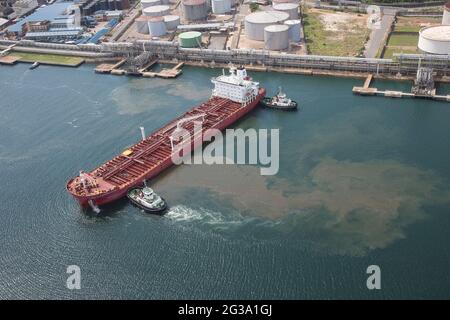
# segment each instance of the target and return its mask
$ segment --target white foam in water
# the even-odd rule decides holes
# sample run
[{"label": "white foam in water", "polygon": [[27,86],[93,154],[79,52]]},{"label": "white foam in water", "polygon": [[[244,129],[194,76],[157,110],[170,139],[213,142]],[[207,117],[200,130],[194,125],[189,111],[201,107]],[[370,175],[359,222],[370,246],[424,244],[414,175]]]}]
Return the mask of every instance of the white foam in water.
[{"label": "white foam in water", "polygon": [[178,205],[171,208],[165,215],[169,219],[178,223],[193,223],[202,229],[206,228],[209,230],[214,230],[221,233],[226,231],[226,233],[240,230],[239,233],[244,232],[247,227],[253,228],[255,227],[270,228],[277,226],[272,222],[274,221],[262,220],[258,218],[242,216],[238,214],[234,214],[230,216],[227,216],[218,211],[214,211],[203,208],[195,209],[182,205]]},{"label": "white foam in water", "polygon": [[[178,205],[173,207],[168,211],[166,215],[167,217],[176,221],[185,221],[189,222],[194,221],[198,221],[211,224],[226,223],[226,221],[223,216],[220,212],[210,211],[202,208],[200,209],[193,209],[183,205]],[[233,220],[229,222],[234,222]]]}]

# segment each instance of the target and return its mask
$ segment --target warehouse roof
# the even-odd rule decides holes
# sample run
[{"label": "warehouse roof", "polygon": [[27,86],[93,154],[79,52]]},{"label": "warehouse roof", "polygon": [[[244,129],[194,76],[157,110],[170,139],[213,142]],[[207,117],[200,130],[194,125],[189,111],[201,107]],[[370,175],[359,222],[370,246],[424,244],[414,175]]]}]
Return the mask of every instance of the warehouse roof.
[{"label": "warehouse roof", "polygon": [[27,39],[29,37],[45,37],[66,36],[74,36],[78,35],[82,33],[82,28],[76,28],[72,29],[56,29],[55,31],[35,32],[28,32],[26,35]]},{"label": "warehouse roof", "polygon": [[38,8],[35,12],[28,16],[24,18],[15,24],[6,29],[11,32],[21,32],[23,26],[26,22],[33,21],[53,20],[57,17],[60,17],[74,2],[57,2],[50,5],[43,7]]}]

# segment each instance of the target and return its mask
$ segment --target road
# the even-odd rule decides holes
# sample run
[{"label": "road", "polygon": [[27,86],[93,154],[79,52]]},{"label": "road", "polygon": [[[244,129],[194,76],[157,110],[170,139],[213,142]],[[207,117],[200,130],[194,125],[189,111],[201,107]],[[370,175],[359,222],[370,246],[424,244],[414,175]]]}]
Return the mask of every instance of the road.
[{"label": "road", "polygon": [[392,24],[393,24],[395,19],[396,9],[388,8],[383,8],[383,13],[380,25],[380,28],[372,30],[369,41],[367,43],[365,53],[365,58],[375,58],[378,52],[382,47],[384,45],[384,41],[388,35],[391,29]]}]

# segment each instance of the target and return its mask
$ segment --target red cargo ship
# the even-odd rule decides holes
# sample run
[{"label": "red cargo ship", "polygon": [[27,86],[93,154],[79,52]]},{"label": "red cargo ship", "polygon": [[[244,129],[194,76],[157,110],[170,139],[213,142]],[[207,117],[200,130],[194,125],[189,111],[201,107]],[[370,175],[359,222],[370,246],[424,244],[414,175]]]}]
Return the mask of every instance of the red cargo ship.
[{"label": "red cargo ship", "polygon": [[214,85],[211,98],[206,102],[193,108],[181,116],[142,140],[111,160],[90,172],[80,172],[79,176],[73,178],[67,182],[67,191],[84,207],[89,205],[94,208],[109,203],[125,196],[129,189],[141,185],[144,180],[151,179],[173,164],[172,157],[173,150],[172,139],[172,133],[178,128],[182,127],[193,135],[194,127],[193,119],[202,118],[202,135],[198,135],[192,140],[199,140],[204,139],[206,129],[217,129],[222,130],[235,122],[256,107],[265,95],[265,89],[260,87],[258,82],[252,81],[247,75],[245,68],[237,68],[231,67],[229,76],[224,74],[211,80]]}]

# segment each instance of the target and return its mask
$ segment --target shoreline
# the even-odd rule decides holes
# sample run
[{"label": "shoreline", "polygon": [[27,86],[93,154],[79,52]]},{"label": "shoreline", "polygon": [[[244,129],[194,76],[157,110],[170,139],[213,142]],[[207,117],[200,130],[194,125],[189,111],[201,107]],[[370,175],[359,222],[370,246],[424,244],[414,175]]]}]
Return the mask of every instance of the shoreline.
[{"label": "shoreline", "polygon": [[[283,67],[247,64],[243,64],[249,71],[258,72],[275,72],[285,74],[290,74],[346,78],[365,80],[370,73],[375,80],[387,80],[405,82],[415,81],[415,76],[411,75],[374,74],[367,72],[344,71],[294,67]],[[96,65],[103,63],[119,62],[123,57],[115,56],[111,53],[84,51],[78,51],[60,50],[44,48],[20,47],[14,47],[13,51],[5,57],[15,57],[14,52],[19,52],[27,54],[34,54],[44,56],[60,56],[74,59],[78,58],[82,60],[75,63],[70,63],[42,60],[38,60],[41,64],[75,68],[85,63]],[[184,65],[195,67],[214,68],[227,68],[229,64],[223,63],[200,61],[183,61]],[[440,83],[450,83],[450,77],[446,76],[435,76],[435,82]],[[32,63],[36,61],[32,59],[20,58],[11,63],[4,63],[4,65],[12,65],[17,62]],[[179,63],[181,60],[158,59],[158,63],[167,64]],[[0,49],[5,49],[8,47],[0,44]]]}]

